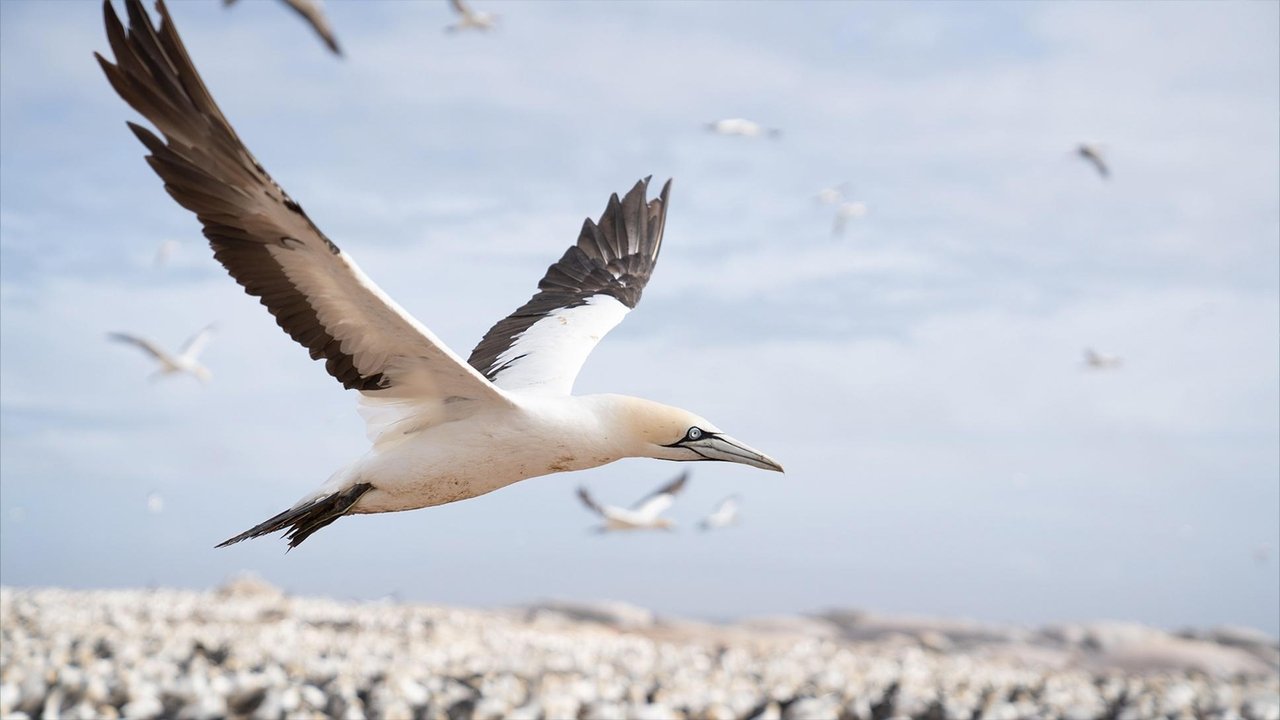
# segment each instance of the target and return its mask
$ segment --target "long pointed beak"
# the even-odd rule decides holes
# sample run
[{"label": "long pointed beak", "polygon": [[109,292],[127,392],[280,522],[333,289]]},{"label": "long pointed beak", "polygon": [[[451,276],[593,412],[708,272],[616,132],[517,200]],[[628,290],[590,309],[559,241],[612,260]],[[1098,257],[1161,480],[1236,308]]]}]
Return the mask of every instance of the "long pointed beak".
[{"label": "long pointed beak", "polygon": [[687,447],[693,449],[704,457],[712,460],[733,462],[773,471],[784,472],[783,467],[776,461],[764,454],[727,435],[718,434],[705,436],[702,440],[683,443]]}]

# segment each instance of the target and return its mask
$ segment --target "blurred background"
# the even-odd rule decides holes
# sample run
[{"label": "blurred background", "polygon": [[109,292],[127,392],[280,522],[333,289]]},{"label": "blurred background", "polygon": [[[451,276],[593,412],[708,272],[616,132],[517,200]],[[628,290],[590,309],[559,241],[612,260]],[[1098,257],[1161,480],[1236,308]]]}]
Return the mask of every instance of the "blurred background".
[{"label": "blurred background", "polygon": [[[678,532],[592,535],[595,519],[573,497],[580,484],[606,503],[628,505],[683,469],[648,459],[531,480],[474,500],[413,512],[342,519],[291,553],[274,537],[215,551],[212,545],[283,509],[368,448],[352,394],[341,390],[214,261],[194,218],[168,198],[124,122],[140,120],[106,84],[91,52],[106,52],[100,3],[0,2],[0,579],[8,586],[207,588],[244,569],[294,593],[493,607],[545,598],[614,599],[705,620],[846,606],[1024,624],[1107,617],[1171,627],[1240,624],[1280,633],[1280,11],[1277,3],[488,3],[502,18],[492,33],[442,33],[452,17],[446,2],[330,2],[327,11],[346,55],[338,60],[277,3],[173,2],[172,12],[197,66],[237,131],[273,176],[390,295],[464,356],[491,324],[528,299],[541,275],[608,199],[646,175],[675,178],[664,253],[640,307],[592,353],[575,391],[629,393],[689,408],[785,464],[786,476],[700,463],[672,511]],[[215,377],[206,387],[187,376],[150,382],[147,358],[105,336],[128,330],[170,348],[212,321],[219,327],[202,358]],[[738,526],[699,534],[695,522],[731,493],[742,497]],[[833,208],[814,197],[837,184],[866,210],[833,234]],[[705,124],[739,116],[782,131],[778,137],[725,137]],[[1099,144],[1112,171],[1106,179],[1075,153],[1081,143]],[[1120,368],[1088,369],[1085,347],[1123,357]]]}]

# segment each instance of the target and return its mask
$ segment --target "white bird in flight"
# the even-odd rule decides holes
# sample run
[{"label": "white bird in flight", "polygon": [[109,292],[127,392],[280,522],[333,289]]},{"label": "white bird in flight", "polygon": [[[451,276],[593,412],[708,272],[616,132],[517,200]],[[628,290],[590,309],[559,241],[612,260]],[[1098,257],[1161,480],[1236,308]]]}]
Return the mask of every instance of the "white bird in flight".
[{"label": "white bird in flight", "polygon": [[668,205],[669,181],[657,198],[646,201],[647,179],[639,182],[621,200],[613,194],[598,222],[585,221],[577,241],[546,272],[531,300],[491,328],[465,361],[375,285],[339,247],[329,240],[252,156],[216,105],[187,54],[163,1],[156,2],[161,24],[156,30],[140,0],[126,0],[130,26],[127,34],[108,0],[103,11],[116,65],[98,56],[107,78],[124,100],[154,124],[164,139],[133,123],[128,124],[150,153],[148,161],[178,203],[197,214],[216,257],[249,294],[258,297],[290,336],[307,348],[344,387],[359,390],[372,449],[283,512],[230,539],[224,545],[283,530],[291,548],[343,515],[410,510],[473,498],[530,477],[600,466],[630,456],[680,461],[728,461],[781,472],[779,463],[725,434],[709,421],[683,409],[618,394],[571,396],[573,382],[591,349],[636,305],[658,258]]},{"label": "white bird in flight", "polygon": [[1094,370],[1098,370],[1119,369],[1123,364],[1123,359],[1116,355],[1099,353],[1092,348],[1086,348],[1084,351],[1084,361],[1086,368]]},{"label": "white bird in flight", "polygon": [[730,496],[721,501],[714,511],[700,521],[699,528],[704,531],[724,528],[736,523],[738,515],[738,496]]},{"label": "white bird in flight", "polygon": [[629,509],[616,506],[601,506],[593,500],[585,487],[579,487],[578,496],[584,504],[604,520],[605,524],[597,528],[597,532],[657,529],[672,529],[676,523],[670,519],[659,516],[671,507],[677,494],[683,489],[688,479],[687,470],[667,484],[658,489],[638,502]]},{"label": "white bird in flight", "polygon": [[832,232],[834,236],[839,236],[843,235],[847,227],[848,221],[852,219],[859,219],[865,216],[867,212],[867,206],[862,201],[847,201],[841,203],[836,209]]},{"label": "white bird in flight", "polygon": [[1110,170],[1108,165],[1105,160],[1103,151],[1100,146],[1092,144],[1080,144],[1077,149],[1076,154],[1091,164],[1103,179],[1109,178]]},{"label": "white bird in flight", "polygon": [[767,136],[773,138],[781,137],[781,130],[775,129],[767,129],[755,122],[740,118],[729,118],[707,123],[706,127],[712,133],[729,136],[756,137]]},{"label": "white bird in flight", "polygon": [[108,334],[109,339],[138,347],[154,359],[160,366],[152,376],[152,381],[162,377],[184,373],[191,375],[205,384],[211,380],[212,374],[207,368],[198,362],[198,357],[202,353],[213,333],[214,325],[210,324],[186,341],[177,355],[171,354],[149,340],[128,333],[114,332]]},{"label": "white bird in flight", "polygon": [[468,30],[487,31],[494,27],[498,16],[491,12],[476,12],[463,0],[449,0],[450,4],[459,17],[458,21],[453,24],[446,26],[445,30],[450,33]]},{"label": "white bird in flight", "polygon": [[[338,56],[342,56],[342,52],[332,28],[323,9],[322,0],[282,0],[282,2],[304,19],[330,50]],[[223,0],[224,6],[229,7],[238,0]]]}]

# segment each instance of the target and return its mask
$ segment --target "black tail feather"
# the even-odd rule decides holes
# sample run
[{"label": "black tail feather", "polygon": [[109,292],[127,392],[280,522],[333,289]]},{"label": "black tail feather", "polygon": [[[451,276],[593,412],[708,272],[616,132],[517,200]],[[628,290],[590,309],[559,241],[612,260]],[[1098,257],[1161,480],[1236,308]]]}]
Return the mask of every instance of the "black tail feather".
[{"label": "black tail feather", "polygon": [[373,486],[368,483],[360,483],[340,492],[325,496],[283,512],[244,532],[215,546],[221,548],[252,538],[258,537],[278,531],[288,529],[284,536],[289,542],[289,548],[296,547],[312,534],[345,514]]}]

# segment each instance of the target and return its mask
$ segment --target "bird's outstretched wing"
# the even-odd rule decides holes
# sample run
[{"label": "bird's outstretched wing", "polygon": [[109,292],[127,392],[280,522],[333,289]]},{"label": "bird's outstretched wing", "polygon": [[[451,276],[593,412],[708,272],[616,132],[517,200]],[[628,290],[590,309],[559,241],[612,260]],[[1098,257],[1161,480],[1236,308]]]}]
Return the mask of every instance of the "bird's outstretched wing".
[{"label": "bird's outstretched wing", "polygon": [[356,388],[372,398],[420,403],[471,400],[509,402],[508,398],[380,290],[352,261],[312,223],[299,204],[276,184],[240,140],[206,88],[181,41],[163,0],[156,2],[161,24],[155,29],[140,0],[126,0],[129,22],[127,33],[108,0],[104,10],[108,38],[116,64],[96,55],[111,84],[123,99],[155,125],[164,139],[131,122],[129,126],[150,152],[148,162],[165,183],[166,189],[177,202],[197,215],[218,260],[249,294],[258,297],[288,334],[310,351],[345,388]]},{"label": "bird's outstretched wing", "polygon": [[538,292],[529,301],[492,327],[472,352],[468,362],[501,389],[570,395],[575,378],[592,349],[639,301],[660,253],[671,181],[666,182],[658,198],[645,201],[649,177],[636,183],[621,201],[614,193],[598,222],[586,219],[578,240],[546,273],[538,285]]},{"label": "bird's outstretched wing", "polygon": [[198,357],[207,345],[213,334],[215,329],[215,324],[211,323],[186,341],[180,350],[180,354],[184,357],[194,360]]},{"label": "bird's outstretched wing", "polygon": [[636,503],[632,509],[638,515],[651,519],[657,517],[670,508],[674,501],[675,496],[684,488],[690,474],[686,470],[673,480]]},{"label": "bird's outstretched wing", "polygon": [[449,0],[450,4],[456,13],[464,17],[468,17],[472,15],[472,11],[463,0]]},{"label": "bird's outstretched wing", "polygon": [[317,0],[284,0],[284,2],[307,22],[331,51],[337,55],[342,56],[342,52],[333,30],[321,5]]},{"label": "bird's outstretched wing", "polygon": [[605,515],[604,509],[591,497],[586,488],[579,486],[577,493],[579,498],[585,506],[597,514],[603,516]]},{"label": "bird's outstretched wing", "polygon": [[[319,36],[324,43],[334,54],[342,56],[342,52],[337,42],[336,37],[329,23],[319,0],[281,0],[304,19]],[[229,7],[239,0],[223,0],[224,6]]]},{"label": "bird's outstretched wing", "polygon": [[1101,150],[1089,145],[1081,145],[1077,151],[1082,158],[1091,163],[1102,178],[1105,179],[1109,178],[1110,171]]},{"label": "bird's outstretched wing", "polygon": [[133,345],[137,347],[145,352],[155,359],[162,362],[168,361],[169,357],[168,353],[150,341],[134,335],[118,332],[113,332],[108,334],[108,338],[115,341]]}]

